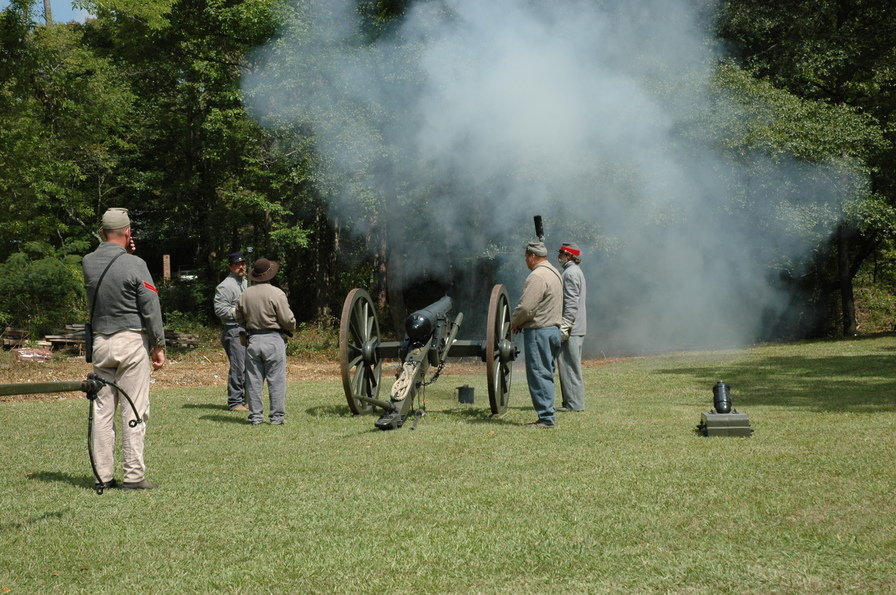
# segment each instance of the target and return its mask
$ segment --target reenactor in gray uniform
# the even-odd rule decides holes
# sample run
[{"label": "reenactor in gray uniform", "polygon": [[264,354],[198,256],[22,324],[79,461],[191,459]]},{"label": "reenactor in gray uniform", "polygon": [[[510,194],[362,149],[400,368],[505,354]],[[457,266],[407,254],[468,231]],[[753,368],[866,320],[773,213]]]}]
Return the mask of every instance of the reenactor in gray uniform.
[{"label": "reenactor in gray uniform", "polygon": [[296,327],[296,322],[284,292],[270,283],[279,270],[279,264],[261,257],[254,264],[249,276],[253,283],[239,298],[235,313],[236,320],[245,327],[248,339],[246,366],[246,389],[249,405],[249,424],[260,425],[263,419],[263,406],[262,395],[264,380],[267,379],[270,402],[270,424],[281,425],[285,420],[286,372],[286,342],[284,334],[291,336]]},{"label": "reenactor in gray uniform", "polygon": [[240,335],[244,330],[235,319],[235,312],[238,299],[248,287],[245,259],[241,251],[228,255],[230,274],[216,287],[213,304],[214,311],[223,324],[221,342],[229,361],[229,370],[227,388],[227,408],[232,411],[245,412],[249,411],[245,397],[245,371],[246,347],[241,344]]},{"label": "reenactor in gray uniform", "polygon": [[579,266],[581,259],[581,251],[576,243],[563,243],[559,250],[558,260],[562,268],[563,300],[563,308],[561,328],[561,348],[558,358],[558,367],[560,382],[562,406],[558,411],[583,411],[585,407],[585,394],[582,367],[582,350],[587,327],[586,297],[587,287],[584,275]]},{"label": "reenactor in gray uniform", "polygon": [[[114,383],[126,392],[143,422],[130,427],[129,422],[136,417],[132,408],[121,403],[121,424],[124,489],[148,489],[158,487],[145,479],[144,440],[150,406],[149,389],[151,371],[159,369],[165,364],[165,344],[163,322],[157,290],[143,260],[131,253],[134,249],[127,209],[108,209],[101,219],[105,241],[83,259],[83,269],[87,294],[92,314],[93,335],[92,361],[95,374]],[[96,399],[92,431],[92,446],[97,474],[104,488],[118,487],[114,476],[115,431],[114,419],[120,396],[116,388],[106,385],[99,392]]]}]

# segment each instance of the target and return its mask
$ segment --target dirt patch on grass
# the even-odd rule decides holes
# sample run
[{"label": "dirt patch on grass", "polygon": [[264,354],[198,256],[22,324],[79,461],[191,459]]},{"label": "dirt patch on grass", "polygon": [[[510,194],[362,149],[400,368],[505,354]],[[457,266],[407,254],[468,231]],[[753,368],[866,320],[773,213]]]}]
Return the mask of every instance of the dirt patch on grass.
[{"label": "dirt patch on grass", "polygon": [[[152,374],[154,390],[176,388],[219,386],[225,391],[228,368],[228,362],[222,349],[199,348],[192,350],[170,350],[165,367]],[[18,361],[13,352],[5,351],[0,356],[0,384],[63,382],[82,381],[92,370],[92,366],[84,361],[83,356],[56,354],[47,362]],[[287,372],[288,382],[341,380],[339,358],[335,355],[306,355],[289,358]],[[442,372],[444,376],[486,374],[485,364],[473,357],[460,360],[449,359]],[[28,400],[53,400],[83,396],[82,392],[0,396],[0,402]],[[610,364],[625,358],[604,358],[584,361],[584,366],[588,368]],[[386,361],[383,365],[383,381],[388,383],[398,366],[397,362]],[[430,376],[436,371],[430,368]]]}]

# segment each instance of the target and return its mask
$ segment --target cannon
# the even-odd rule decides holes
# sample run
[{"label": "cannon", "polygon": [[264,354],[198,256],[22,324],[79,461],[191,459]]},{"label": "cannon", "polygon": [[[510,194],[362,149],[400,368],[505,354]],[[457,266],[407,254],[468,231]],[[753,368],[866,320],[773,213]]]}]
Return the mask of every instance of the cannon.
[{"label": "cannon", "polygon": [[[382,341],[375,306],[368,292],[359,288],[352,289],[345,299],[340,322],[339,341],[340,368],[344,392],[350,411],[356,415],[378,411],[382,413],[374,425],[381,430],[396,429],[402,426],[412,411],[415,398],[422,387],[435,381],[449,357],[477,357],[485,362],[491,415],[497,416],[506,412],[512,376],[512,366],[520,351],[513,343],[510,325],[511,313],[507,291],[503,285],[495,285],[491,291],[488,308],[485,339],[476,341],[458,340],[456,336],[463,319],[462,312],[452,317],[453,301],[447,296],[411,314],[405,321],[405,338],[401,341]],[[401,364],[387,400],[379,398],[383,359],[400,359]],[[424,380],[431,365],[438,369],[431,381]]]}]

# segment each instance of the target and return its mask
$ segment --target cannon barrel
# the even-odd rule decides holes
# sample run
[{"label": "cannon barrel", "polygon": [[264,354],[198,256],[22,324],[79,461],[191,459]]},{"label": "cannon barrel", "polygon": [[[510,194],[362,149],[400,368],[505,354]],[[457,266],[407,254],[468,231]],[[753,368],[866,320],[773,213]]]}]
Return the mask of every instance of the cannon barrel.
[{"label": "cannon barrel", "polygon": [[405,329],[408,337],[414,341],[423,342],[427,341],[434,333],[438,325],[439,320],[444,318],[452,308],[453,304],[450,296],[445,296],[436,302],[409,315],[405,323]]},{"label": "cannon barrel", "polygon": [[78,381],[74,382],[56,382],[34,383],[12,384],[0,384],[0,396],[2,396],[64,392],[71,392],[78,391],[89,392],[94,388],[89,381]]}]

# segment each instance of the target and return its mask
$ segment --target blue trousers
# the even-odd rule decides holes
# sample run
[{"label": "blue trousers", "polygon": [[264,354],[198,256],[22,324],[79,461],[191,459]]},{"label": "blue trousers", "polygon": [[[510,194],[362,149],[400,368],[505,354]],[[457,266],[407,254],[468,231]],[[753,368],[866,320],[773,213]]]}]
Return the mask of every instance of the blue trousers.
[{"label": "blue trousers", "polygon": [[523,335],[527,381],[531,399],[539,420],[547,424],[554,425],[556,413],[554,408],[555,390],[554,378],[555,366],[555,361],[560,350],[561,344],[559,327],[555,326],[540,328],[523,328]]}]

